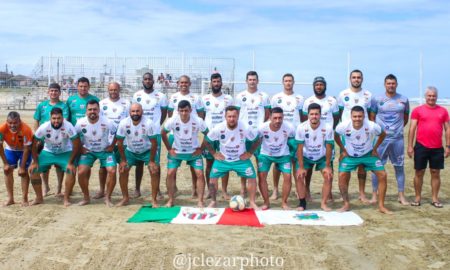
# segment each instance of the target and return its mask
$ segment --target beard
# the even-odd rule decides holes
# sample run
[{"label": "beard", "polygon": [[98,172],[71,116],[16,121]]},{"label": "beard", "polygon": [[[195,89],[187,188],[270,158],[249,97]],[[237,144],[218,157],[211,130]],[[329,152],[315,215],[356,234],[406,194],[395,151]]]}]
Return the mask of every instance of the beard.
[{"label": "beard", "polygon": [[130,116],[133,121],[138,121],[143,117],[140,115],[134,115]]},{"label": "beard", "polygon": [[212,92],[215,94],[219,93],[221,91],[221,87],[219,88],[212,88]]},{"label": "beard", "polygon": [[94,120],[96,120],[98,117],[98,115],[94,114],[90,114],[89,117],[89,119]]},{"label": "beard", "polygon": [[151,87],[147,87],[144,83],[143,86],[143,88],[146,90],[152,90],[153,88],[153,84]]},{"label": "beard", "polygon": [[325,88],[322,92],[319,92],[314,89],[313,90],[314,94],[317,96],[322,97],[320,96],[325,96],[326,90]]},{"label": "beard", "polygon": [[58,130],[62,125],[62,123],[59,123],[55,125],[52,123],[51,124],[52,128]]}]

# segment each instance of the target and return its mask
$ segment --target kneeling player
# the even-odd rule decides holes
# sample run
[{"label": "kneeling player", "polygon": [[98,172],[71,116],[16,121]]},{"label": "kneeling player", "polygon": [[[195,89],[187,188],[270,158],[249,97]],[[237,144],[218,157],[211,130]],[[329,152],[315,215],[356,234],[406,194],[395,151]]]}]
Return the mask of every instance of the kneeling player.
[{"label": "kneeling player", "polygon": [[[75,160],[78,154],[80,146],[80,140],[75,129],[71,123],[64,119],[62,108],[54,107],[50,113],[50,121],[46,122],[39,127],[35,134],[32,150],[33,161],[29,169],[32,181],[41,181],[40,173],[45,173],[54,165],[66,172],[65,179],[64,206],[70,206],[70,198],[75,182],[76,167],[75,166]],[[44,147],[40,154],[38,152],[38,142],[44,145]]]},{"label": "kneeling player", "polygon": [[[339,188],[343,198],[344,204],[340,211],[348,211],[350,208],[348,189],[351,171],[355,170],[359,166],[363,166],[366,171],[372,171],[379,179],[378,201],[379,211],[383,213],[392,214],[384,205],[385,196],[387,187],[387,175],[381,161],[378,156],[377,149],[385,137],[385,133],[378,124],[371,121],[364,120],[365,117],[364,110],[361,106],[354,106],[351,110],[351,120],[340,123],[336,128],[335,140],[341,150],[339,169]],[[374,146],[372,146],[374,141],[374,136],[379,136]]]},{"label": "kneeling player", "polygon": [[323,181],[321,207],[324,211],[328,211],[332,210],[326,204],[328,196],[331,192],[332,174],[331,159],[333,144],[333,130],[332,126],[321,122],[321,107],[318,103],[313,103],[308,106],[308,120],[297,127],[296,134],[296,139],[298,143],[297,158],[298,156],[298,175],[296,185],[300,199],[299,206],[299,210],[305,210],[306,206],[305,179],[307,175],[307,171],[314,168],[321,171],[323,177]]}]

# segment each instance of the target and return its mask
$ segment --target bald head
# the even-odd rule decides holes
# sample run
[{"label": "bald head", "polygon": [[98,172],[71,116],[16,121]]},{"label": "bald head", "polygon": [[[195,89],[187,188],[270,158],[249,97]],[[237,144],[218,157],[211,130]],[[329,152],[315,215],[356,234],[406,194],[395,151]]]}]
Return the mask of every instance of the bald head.
[{"label": "bald head", "polygon": [[117,82],[112,82],[108,84],[108,92],[110,100],[115,101],[116,101],[120,99],[120,84]]},{"label": "bald head", "polygon": [[141,120],[143,114],[143,110],[141,104],[137,103],[132,103],[130,107],[130,116],[133,121],[138,122]]}]

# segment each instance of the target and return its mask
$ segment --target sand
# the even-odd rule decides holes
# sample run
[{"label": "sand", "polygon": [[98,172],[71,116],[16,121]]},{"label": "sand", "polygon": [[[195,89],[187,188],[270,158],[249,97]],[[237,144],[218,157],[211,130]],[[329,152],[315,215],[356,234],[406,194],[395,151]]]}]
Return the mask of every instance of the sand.
[{"label": "sand", "polygon": [[[394,211],[394,215],[390,216],[379,213],[374,206],[361,204],[357,200],[357,185],[356,174],[352,176],[350,190],[352,209],[365,220],[363,226],[349,227],[267,226],[263,228],[253,228],[226,226],[166,225],[153,223],[139,224],[129,224],[125,221],[136,212],[142,204],[149,201],[150,177],[146,170],[143,182],[144,197],[132,200],[129,206],[118,208],[107,208],[101,200],[92,200],[92,204],[82,207],[74,205],[67,209],[63,207],[61,199],[54,197],[56,178],[54,171],[51,172],[51,186],[53,194],[45,198],[45,204],[31,207],[20,207],[21,196],[20,181],[15,171],[15,205],[0,208],[0,269],[427,269],[450,269],[450,205],[449,160],[446,160],[446,169],[442,171],[441,200],[445,205],[443,209],[436,209],[430,205],[430,188],[429,173],[425,174],[422,207],[401,206],[397,201],[396,183],[392,168],[388,165],[388,184],[387,207]],[[189,170],[183,166],[178,175],[179,194],[175,202],[180,205],[193,206],[197,203],[190,198],[191,183]],[[412,159],[406,159],[406,194],[409,200],[414,199]],[[320,205],[321,180],[314,174],[312,188],[314,202],[309,205],[309,209],[318,209]],[[98,188],[98,165],[95,165],[90,182],[90,189],[92,196]],[[336,210],[341,204],[335,173],[333,192],[336,202],[330,206]],[[235,194],[239,193],[239,180],[234,174],[230,180],[230,192]],[[81,201],[82,196],[77,183],[74,191],[73,202]],[[22,115],[25,122],[32,124],[32,111],[23,111]],[[117,184],[113,197],[116,204],[121,197],[120,188]],[[3,180],[0,186],[0,200],[7,199]],[[134,188],[134,172],[130,176],[130,193]],[[165,161],[163,158],[162,183],[165,183]],[[366,189],[368,197],[372,187],[368,180]],[[293,192],[289,202],[293,208],[295,203]],[[228,203],[220,198],[219,206],[224,207]],[[280,200],[273,202],[273,207],[279,209]],[[6,111],[1,111],[0,119],[5,119]],[[241,267],[240,262],[254,265]],[[35,198],[31,190],[30,199]],[[165,184],[160,187],[165,192]]]}]

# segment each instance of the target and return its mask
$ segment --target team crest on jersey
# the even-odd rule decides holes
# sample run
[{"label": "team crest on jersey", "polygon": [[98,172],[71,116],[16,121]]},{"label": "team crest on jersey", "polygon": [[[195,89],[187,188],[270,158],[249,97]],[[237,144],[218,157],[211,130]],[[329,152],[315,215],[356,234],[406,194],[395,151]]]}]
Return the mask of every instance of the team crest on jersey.
[{"label": "team crest on jersey", "polygon": [[146,100],[146,103],[149,104],[150,102],[150,100]]},{"label": "team crest on jersey", "polygon": [[360,140],[361,138],[360,134],[359,136],[358,134],[356,137],[357,140]]},{"label": "team crest on jersey", "polygon": [[188,129],[184,129],[184,133],[187,134],[188,134],[189,130]]},{"label": "team crest on jersey", "polygon": [[210,105],[210,101],[207,101],[206,104],[208,107]]},{"label": "team crest on jersey", "polygon": [[313,139],[313,141],[316,141],[317,137],[318,136],[314,136]]},{"label": "team crest on jersey", "polygon": [[141,102],[142,98],[140,97],[138,97],[137,100],[137,102]]},{"label": "team crest on jersey", "polygon": [[349,101],[349,97],[347,95],[344,99],[345,101]]},{"label": "team crest on jersey", "polygon": [[219,103],[215,103],[215,104],[216,109],[219,105]]},{"label": "team crest on jersey", "polygon": [[117,108],[113,108],[113,112],[117,112]]},{"label": "team crest on jersey", "polygon": [[280,139],[278,137],[274,137],[274,141],[276,142]]},{"label": "team crest on jersey", "polygon": [[139,132],[137,131],[136,130],[134,134],[136,137],[139,136]]},{"label": "team crest on jersey", "polygon": [[177,101],[177,99],[174,99],[173,102],[176,103]]},{"label": "team crest on jersey", "polygon": [[46,137],[49,138],[51,137],[51,134],[47,134]]},{"label": "team crest on jersey", "polygon": [[248,99],[246,97],[243,97],[242,101],[244,102]]},{"label": "team crest on jersey", "polygon": [[86,133],[87,131],[84,127],[82,130],[82,133]]},{"label": "team crest on jersey", "polygon": [[281,98],[279,99],[278,100],[279,105],[281,102],[282,104],[282,99]]},{"label": "team crest on jersey", "polygon": [[264,137],[264,138],[269,139],[269,135],[265,134]]},{"label": "team crest on jersey", "polygon": [[180,130],[180,127],[176,127],[175,130],[178,131]]},{"label": "team crest on jersey", "polygon": [[307,134],[306,132],[305,137],[305,138],[309,138],[310,137],[308,132]]},{"label": "team crest on jersey", "polygon": [[57,136],[56,135],[55,140],[58,140],[59,138],[59,136]]},{"label": "team crest on jersey", "polygon": [[357,105],[359,101],[359,100],[360,99],[356,98],[354,100]]},{"label": "team crest on jersey", "polygon": [[235,138],[234,136],[230,138],[230,139],[232,143],[235,139]]},{"label": "team crest on jersey", "polygon": [[96,130],[92,131],[92,135],[94,136],[98,133],[95,131]]},{"label": "team crest on jersey", "polygon": [[104,105],[103,110],[107,110],[108,108],[109,107],[105,106]]},{"label": "team crest on jersey", "polygon": [[291,102],[289,101],[287,101],[287,105],[291,105]]},{"label": "team crest on jersey", "polygon": [[223,133],[220,137],[221,139],[225,139],[225,135]]}]

